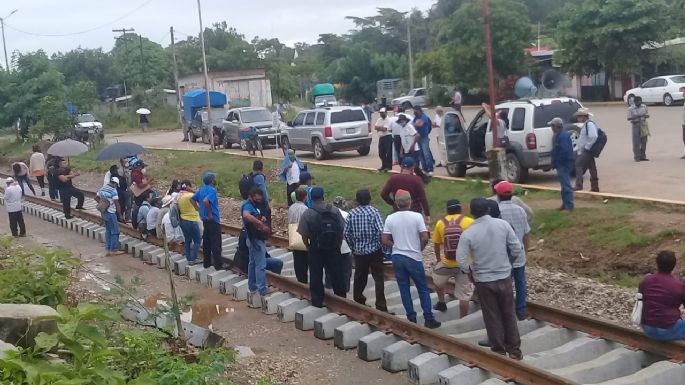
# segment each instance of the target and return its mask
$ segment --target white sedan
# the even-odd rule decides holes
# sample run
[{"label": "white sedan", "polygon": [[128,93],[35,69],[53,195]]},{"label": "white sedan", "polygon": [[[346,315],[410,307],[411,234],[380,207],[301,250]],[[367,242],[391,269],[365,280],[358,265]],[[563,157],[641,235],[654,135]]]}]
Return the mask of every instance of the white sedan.
[{"label": "white sedan", "polygon": [[685,101],[685,75],[670,75],[657,77],[650,79],[637,88],[628,90],[624,95],[624,101],[629,105],[633,104],[633,98],[637,96],[641,96],[644,103],[662,103],[667,106],[671,106],[678,102]]}]

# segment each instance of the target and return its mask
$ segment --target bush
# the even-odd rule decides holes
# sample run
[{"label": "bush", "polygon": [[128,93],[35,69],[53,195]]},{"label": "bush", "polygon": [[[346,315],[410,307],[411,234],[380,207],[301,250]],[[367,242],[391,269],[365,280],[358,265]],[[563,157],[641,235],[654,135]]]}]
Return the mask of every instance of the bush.
[{"label": "bush", "polygon": [[446,87],[437,85],[430,88],[428,93],[429,99],[428,104],[432,106],[436,106],[440,105],[445,106],[449,105],[450,101],[450,97],[449,92]]}]

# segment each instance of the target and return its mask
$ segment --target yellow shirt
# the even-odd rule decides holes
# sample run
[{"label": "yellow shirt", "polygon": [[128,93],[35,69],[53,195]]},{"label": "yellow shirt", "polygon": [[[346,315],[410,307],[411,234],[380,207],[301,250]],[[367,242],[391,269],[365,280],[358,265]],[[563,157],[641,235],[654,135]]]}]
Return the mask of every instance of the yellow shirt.
[{"label": "yellow shirt", "polygon": [[179,211],[181,219],[194,222],[201,220],[198,212],[192,204],[191,201],[193,194],[189,192],[183,192],[178,200],[177,204]]},{"label": "yellow shirt", "polygon": [[[443,244],[444,240],[444,229],[445,225],[442,218],[436,222],[432,235],[432,240],[434,244]],[[441,260],[442,264],[447,267],[457,267],[458,265],[457,260],[451,260],[446,258],[446,254],[444,248],[442,251]],[[473,220],[472,218],[467,216],[463,216],[461,223],[462,230],[465,230],[472,224]],[[445,218],[449,221],[454,220],[462,214],[457,214],[455,215],[447,215]]]}]

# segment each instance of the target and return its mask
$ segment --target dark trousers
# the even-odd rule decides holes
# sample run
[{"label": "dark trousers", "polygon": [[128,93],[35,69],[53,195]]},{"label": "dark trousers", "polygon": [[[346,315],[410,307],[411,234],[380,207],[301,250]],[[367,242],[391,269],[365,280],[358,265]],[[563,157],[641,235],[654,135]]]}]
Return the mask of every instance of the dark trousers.
[{"label": "dark trousers", "polygon": [[9,220],[9,224],[12,236],[16,236],[20,235],[23,236],[26,234],[26,230],[22,211],[15,212],[9,212],[8,214]]},{"label": "dark trousers", "polygon": [[41,188],[41,192],[43,193],[44,196],[44,191],[42,191],[44,189],[45,185],[45,176],[43,175],[38,175],[40,176],[36,176],[36,178],[38,182],[39,186]]},{"label": "dark trousers", "polygon": [[638,123],[632,122],[632,143],[634,158],[635,161],[639,161],[646,158],[646,148],[648,137],[646,136],[642,136],[641,123],[637,122]]},{"label": "dark trousers", "polygon": [[682,125],[682,131],[683,143],[685,146],[685,124]]},{"label": "dark trousers", "polygon": [[212,266],[219,271],[222,267],[222,258],[221,253],[222,249],[221,238],[221,231],[220,224],[215,221],[203,220],[203,250],[204,258],[203,263],[203,267],[208,268]]},{"label": "dark trousers", "polygon": [[596,166],[595,159],[589,152],[585,151],[577,156],[575,164],[576,172],[576,177],[575,190],[583,190],[583,181],[584,175],[589,169],[590,175],[591,191],[599,192],[597,170]]},{"label": "dark trousers", "polygon": [[76,208],[82,210],[85,198],[83,193],[78,189],[72,186],[60,188],[59,193],[63,207],[64,214],[67,218],[71,218],[71,201],[72,197],[77,197],[77,203]]},{"label": "dark trousers", "polygon": [[489,282],[476,282],[475,285],[479,298],[484,322],[492,351],[501,354],[509,353],[509,354],[517,357],[521,357],[520,342],[521,344],[515,312],[514,297],[512,286],[512,279],[510,277],[505,279]]},{"label": "dark trousers", "polygon": [[395,157],[398,163],[401,161],[400,156],[402,146],[401,141],[401,137],[398,135],[394,135],[392,136],[393,140],[393,145],[394,149]]},{"label": "dark trousers", "polygon": [[355,269],[354,275],[353,294],[354,301],[362,304],[366,304],[366,298],[363,293],[368,281],[369,271],[374,279],[376,300],[375,306],[378,310],[387,311],[386,299],[384,293],[383,254],[380,249],[370,254],[364,255],[354,255]]},{"label": "dark trousers", "polygon": [[319,307],[323,307],[324,295],[324,268],[328,271],[335,296],[346,297],[346,293],[344,281],[344,273],[340,263],[341,257],[339,251],[321,251],[314,249],[310,249],[309,254],[309,260],[310,282],[309,282],[312,306]]},{"label": "dark trousers", "polygon": [[32,191],[34,195],[36,195],[35,190],[32,184],[29,179],[28,175],[29,174],[21,176],[15,175],[15,179],[21,188],[22,192],[22,195],[25,195],[24,187],[24,183],[26,183],[31,191]]},{"label": "dark trousers", "polygon": [[127,215],[126,217],[127,210],[130,210],[130,195],[131,195],[128,191],[122,190],[117,190],[120,210],[117,214],[119,221],[127,221]]},{"label": "dark trousers", "polygon": [[378,149],[379,157],[381,161],[381,168],[388,170],[392,169],[393,151],[393,135],[386,135],[379,138]]},{"label": "dark trousers", "polygon": [[294,267],[296,278],[298,282],[306,284],[308,283],[308,272],[309,268],[308,259],[308,251],[298,251],[293,251]]},{"label": "dark trousers", "polygon": [[49,195],[50,199],[55,200],[59,198],[58,190],[57,185],[56,177],[48,175],[48,185]]},{"label": "dark trousers", "polygon": [[[299,183],[295,183],[293,184],[287,184],[286,189],[287,198],[288,206],[290,207],[294,202],[291,197],[292,193],[301,185]],[[295,168],[298,165],[294,165]]]}]

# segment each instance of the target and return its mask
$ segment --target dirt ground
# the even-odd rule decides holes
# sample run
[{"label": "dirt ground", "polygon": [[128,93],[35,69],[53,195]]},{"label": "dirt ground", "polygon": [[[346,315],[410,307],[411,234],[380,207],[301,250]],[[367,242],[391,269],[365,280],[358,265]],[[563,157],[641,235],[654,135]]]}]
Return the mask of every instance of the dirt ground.
[{"label": "dirt ground", "polygon": [[[258,310],[248,308],[245,303],[232,301],[215,290],[205,288],[184,278],[174,277],[179,296],[190,295],[198,299],[193,303],[191,314],[184,314],[200,326],[209,326],[215,332],[225,337],[231,346],[247,346],[254,352],[256,356],[239,359],[229,372],[232,379],[241,385],[253,385],[261,378],[269,378],[283,385],[310,384],[332,385],[369,384],[389,385],[408,383],[405,373],[393,374],[380,369],[380,362],[368,363],[356,358],[356,350],[342,351],[334,347],[332,341],[324,341],[314,338],[312,332],[297,331],[293,323],[280,323],[275,316],[265,316]],[[18,243],[27,247],[62,247],[70,249],[83,262],[72,291],[72,301],[106,300],[115,283],[115,277],[119,276],[129,283],[132,278],[143,279],[143,284],[135,287],[136,294],[140,299],[156,297],[168,291],[166,271],[143,263],[126,255],[119,257],[105,257],[103,245],[93,240],[85,238],[73,232],[58,231],[56,226],[31,216],[25,215],[28,237],[16,239]],[[0,206],[1,232],[7,231],[5,206]]]}]

